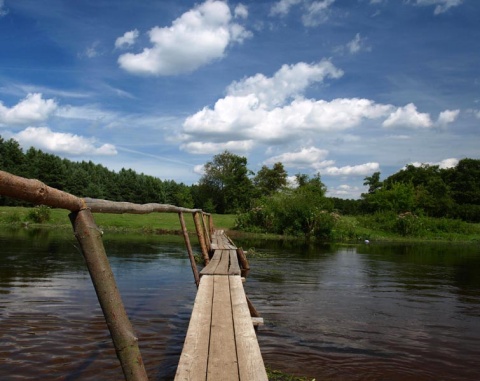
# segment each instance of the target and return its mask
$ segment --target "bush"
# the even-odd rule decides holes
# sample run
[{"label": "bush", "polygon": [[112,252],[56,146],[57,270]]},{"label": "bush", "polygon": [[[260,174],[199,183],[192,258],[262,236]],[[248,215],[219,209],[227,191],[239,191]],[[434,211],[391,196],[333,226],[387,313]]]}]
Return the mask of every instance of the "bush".
[{"label": "bush", "polygon": [[398,215],[396,220],[395,227],[395,232],[403,236],[417,236],[421,234],[423,229],[422,228],[422,222],[420,218],[414,214],[410,212],[405,212],[407,213],[402,213]]},{"label": "bush", "polygon": [[27,219],[35,223],[43,223],[49,221],[51,216],[50,213],[50,208],[46,206],[42,205],[41,206],[37,206],[32,209],[27,215]]}]

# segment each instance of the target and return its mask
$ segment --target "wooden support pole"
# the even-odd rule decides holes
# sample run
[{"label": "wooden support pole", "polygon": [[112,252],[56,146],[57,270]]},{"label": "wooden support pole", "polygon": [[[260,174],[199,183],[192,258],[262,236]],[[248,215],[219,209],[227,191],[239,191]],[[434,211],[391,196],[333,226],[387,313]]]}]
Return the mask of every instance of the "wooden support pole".
[{"label": "wooden support pole", "polygon": [[147,381],[148,379],[138,345],[138,341],[127,315],[109,263],[101,237],[102,233],[95,223],[90,209],[84,209],[69,215],[77,239],[80,245],[101,307],[119,360],[125,377],[125,381]]},{"label": "wooden support pole", "polygon": [[214,232],[213,218],[211,214],[208,214],[209,227],[210,231],[210,235],[212,236]]},{"label": "wooden support pole", "polygon": [[200,281],[198,270],[196,264],[191,245],[183,214],[182,212],[178,213],[182,230],[190,261],[194,277],[195,283],[197,287],[198,288]]},{"label": "wooden support pole", "polygon": [[203,231],[202,225],[200,219],[199,214],[200,213],[197,212],[193,213],[193,217],[197,235],[201,248],[204,261],[204,263],[206,266],[209,262],[209,256],[204,236]]},{"label": "wooden support pole", "polygon": [[241,265],[244,270],[250,270],[249,263],[244,252],[242,248],[237,248],[237,251],[236,249],[238,259]]},{"label": "wooden support pole", "polygon": [[211,246],[211,240],[208,226],[206,221],[205,218],[206,217],[204,213],[201,214],[202,218],[202,225],[205,236],[205,240],[207,248],[207,251],[210,253],[212,251]]}]

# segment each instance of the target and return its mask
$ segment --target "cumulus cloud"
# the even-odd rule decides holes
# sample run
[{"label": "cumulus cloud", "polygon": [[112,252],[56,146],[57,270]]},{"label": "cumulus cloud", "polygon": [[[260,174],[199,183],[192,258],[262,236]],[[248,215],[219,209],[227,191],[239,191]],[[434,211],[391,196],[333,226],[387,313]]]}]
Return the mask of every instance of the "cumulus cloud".
[{"label": "cumulus cloud", "polygon": [[379,163],[374,162],[370,162],[364,164],[352,166],[336,167],[328,167],[321,171],[321,175],[338,176],[364,176],[370,174],[379,170]]},{"label": "cumulus cloud", "polygon": [[434,5],[435,6],[434,13],[436,15],[447,12],[450,8],[458,6],[462,4],[464,0],[416,0],[414,5],[423,6],[430,6]]},{"label": "cumulus cloud", "polygon": [[[148,33],[152,46],[144,49],[140,54],[127,53],[120,56],[118,62],[121,68],[134,74],[145,75],[172,75],[194,71],[200,67],[224,56],[227,47],[235,43],[241,43],[252,34],[239,24],[232,21],[232,15],[229,7],[226,2],[210,0],[197,6],[184,14],[174,21],[170,27],[154,27]],[[237,16],[246,16],[246,8],[237,7]]]},{"label": "cumulus cloud", "polygon": [[301,168],[314,167],[320,163],[324,163],[324,159],[328,156],[328,151],[326,150],[319,149],[315,147],[306,147],[296,152],[287,152],[277,156],[272,157],[266,160],[264,164],[268,165],[272,165],[280,161],[284,166],[289,167]]},{"label": "cumulus cloud", "polygon": [[115,42],[115,48],[119,49],[126,48],[130,47],[130,46],[134,45],[135,42],[139,35],[139,31],[135,28],[134,30],[126,32],[123,36],[117,38]]},{"label": "cumulus cloud", "polygon": [[390,114],[388,118],[383,122],[383,126],[388,128],[395,127],[422,128],[429,128],[433,126],[433,123],[428,113],[422,113],[418,112],[416,106],[412,103],[410,103],[405,106],[398,108]]},{"label": "cumulus cloud", "polygon": [[40,93],[29,93],[26,97],[13,107],[9,108],[3,105],[3,104],[0,100],[0,124],[9,125],[17,125],[34,123],[44,121],[49,118],[58,107],[56,102],[52,99],[43,99],[42,94]]},{"label": "cumulus cloud", "polygon": [[253,142],[248,140],[244,141],[231,141],[219,143],[207,142],[190,142],[182,145],[180,148],[190,153],[197,154],[210,154],[213,152],[220,152],[225,150],[236,153],[244,153],[249,151],[253,146]]},{"label": "cumulus cloud", "polygon": [[446,126],[449,124],[454,122],[458,116],[460,112],[460,110],[456,109],[458,110],[447,110],[443,111],[440,113],[437,121],[437,125],[442,126]]},{"label": "cumulus cloud", "polygon": [[442,169],[446,169],[456,167],[460,159],[454,158],[447,158],[449,159],[445,159],[438,162],[414,162],[410,164],[416,167],[420,167],[426,165],[434,166],[438,166]]},{"label": "cumulus cloud", "polygon": [[33,146],[42,150],[58,154],[83,155],[83,154],[102,155],[117,155],[116,148],[110,144],[104,144],[99,147],[95,146],[96,140],[93,138],[87,138],[68,133],[64,133],[54,132],[47,127],[29,127],[24,130],[14,135],[13,138],[19,142],[22,146],[27,147]]}]

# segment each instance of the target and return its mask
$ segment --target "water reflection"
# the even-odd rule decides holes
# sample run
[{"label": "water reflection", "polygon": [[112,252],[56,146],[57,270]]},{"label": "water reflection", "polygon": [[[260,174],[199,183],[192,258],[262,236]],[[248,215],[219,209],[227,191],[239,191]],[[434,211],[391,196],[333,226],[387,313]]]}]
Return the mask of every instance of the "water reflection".
[{"label": "water reflection", "polygon": [[[477,358],[480,354],[480,253],[478,247],[457,245],[363,245],[347,247],[326,245],[318,247],[294,241],[261,241],[234,237],[235,242],[246,249],[255,248],[256,256],[250,259],[251,269],[245,287],[248,295],[265,319],[266,325],[260,328],[258,336],[265,362],[274,368],[296,374],[331,380],[480,380]],[[0,325],[0,380],[54,379],[63,380],[119,380],[122,376],[88,273],[71,232],[0,232]],[[104,238],[106,249],[128,313],[140,339],[141,349],[150,380],[173,380],[196,291],[182,237],[135,236],[106,234]]]}]

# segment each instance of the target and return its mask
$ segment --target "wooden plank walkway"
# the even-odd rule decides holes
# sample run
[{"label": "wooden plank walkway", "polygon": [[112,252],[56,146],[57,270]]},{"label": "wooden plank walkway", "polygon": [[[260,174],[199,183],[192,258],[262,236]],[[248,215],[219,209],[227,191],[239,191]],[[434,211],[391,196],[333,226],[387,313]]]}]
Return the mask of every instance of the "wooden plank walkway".
[{"label": "wooden plank walkway", "polygon": [[215,252],[210,262],[201,272],[201,278],[188,330],[176,374],[175,380],[242,381],[268,381],[268,379],[250,314],[246,297],[243,287],[240,268],[237,257],[236,248],[228,239],[222,231],[215,231],[212,237],[212,248]]}]

